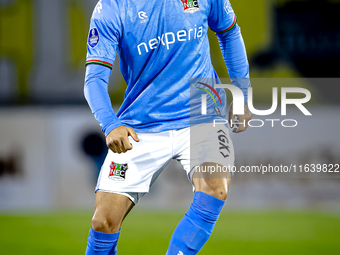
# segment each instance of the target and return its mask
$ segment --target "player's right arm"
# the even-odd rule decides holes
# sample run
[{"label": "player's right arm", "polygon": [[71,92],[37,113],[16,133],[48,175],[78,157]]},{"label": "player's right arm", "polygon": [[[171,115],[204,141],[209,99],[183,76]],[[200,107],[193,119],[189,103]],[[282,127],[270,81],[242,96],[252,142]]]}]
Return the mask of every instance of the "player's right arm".
[{"label": "player's right arm", "polygon": [[108,84],[116,53],[120,36],[121,26],[118,7],[114,1],[99,1],[94,11],[91,19],[89,36],[87,45],[86,74],[85,78],[84,95],[95,117],[99,123],[106,138],[107,145],[113,152],[120,153],[133,149],[128,139],[129,134],[137,143],[139,141],[137,135],[132,128],[124,126],[122,124],[113,111],[110,98],[108,92]]}]

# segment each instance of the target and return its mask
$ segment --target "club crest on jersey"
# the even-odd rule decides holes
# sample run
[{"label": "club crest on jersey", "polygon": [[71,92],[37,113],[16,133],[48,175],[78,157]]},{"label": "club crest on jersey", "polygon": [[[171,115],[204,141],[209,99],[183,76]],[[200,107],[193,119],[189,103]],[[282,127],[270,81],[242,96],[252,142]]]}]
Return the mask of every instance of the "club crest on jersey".
[{"label": "club crest on jersey", "polygon": [[111,179],[117,181],[123,181],[125,180],[126,172],[128,168],[128,164],[118,164],[114,162],[112,162],[110,166],[109,179]]},{"label": "club crest on jersey", "polygon": [[99,37],[99,33],[97,28],[92,28],[89,33],[88,44],[89,46],[93,48],[97,46],[99,42],[100,38]]},{"label": "club crest on jersey", "polygon": [[182,4],[183,2],[184,12],[190,13],[193,13],[199,10],[199,5],[198,0],[181,0]]}]

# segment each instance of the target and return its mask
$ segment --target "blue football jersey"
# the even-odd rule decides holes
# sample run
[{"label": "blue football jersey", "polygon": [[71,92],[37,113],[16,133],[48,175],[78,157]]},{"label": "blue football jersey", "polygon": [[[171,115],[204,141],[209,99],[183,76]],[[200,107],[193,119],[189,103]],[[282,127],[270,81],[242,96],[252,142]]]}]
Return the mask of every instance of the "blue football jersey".
[{"label": "blue football jersey", "polygon": [[[87,46],[88,50],[86,64],[100,64],[112,69],[117,51],[120,58],[120,70],[127,84],[124,101],[115,117],[124,125],[129,126],[140,132],[156,132],[187,127],[191,124],[196,115],[201,117],[197,122],[207,122],[217,118],[225,118],[226,112],[226,95],[223,89],[214,89],[214,84],[219,81],[211,62],[209,42],[207,32],[209,28],[218,33],[224,33],[234,28],[236,24],[236,16],[228,0],[113,0],[100,0],[95,8],[91,20]],[[201,110],[201,102],[197,100],[191,100],[190,83],[191,78],[208,78],[206,89],[213,88],[216,95],[211,92],[221,106],[218,111],[214,110],[215,103],[213,98],[208,97],[208,114],[202,117]],[[197,93],[205,93],[202,89]]]}]

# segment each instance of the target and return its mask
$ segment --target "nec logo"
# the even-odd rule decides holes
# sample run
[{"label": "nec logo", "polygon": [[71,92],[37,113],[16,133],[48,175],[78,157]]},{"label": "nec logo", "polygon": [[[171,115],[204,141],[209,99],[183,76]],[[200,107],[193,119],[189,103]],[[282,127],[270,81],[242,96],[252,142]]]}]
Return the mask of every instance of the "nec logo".
[{"label": "nec logo", "polygon": [[198,29],[196,25],[195,26],[195,27],[188,30],[180,30],[174,33],[172,32],[168,32],[157,37],[158,38],[153,38],[148,41],[148,43],[143,42],[138,45],[137,48],[139,55],[141,55],[144,53],[148,53],[150,49],[151,50],[155,49],[159,46],[166,46],[167,51],[168,50],[170,49],[170,45],[175,43],[176,41],[183,42],[189,41],[191,40],[195,40],[203,36],[203,28],[201,25]]}]

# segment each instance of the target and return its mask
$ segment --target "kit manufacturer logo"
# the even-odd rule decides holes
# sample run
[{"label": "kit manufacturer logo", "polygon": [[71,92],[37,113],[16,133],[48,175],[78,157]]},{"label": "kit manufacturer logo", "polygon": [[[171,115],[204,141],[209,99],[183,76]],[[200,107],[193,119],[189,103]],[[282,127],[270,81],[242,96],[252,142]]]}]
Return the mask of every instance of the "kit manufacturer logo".
[{"label": "kit manufacturer logo", "polygon": [[141,23],[144,23],[148,21],[149,19],[147,15],[144,11],[140,11],[138,14],[138,16],[141,20]]}]

